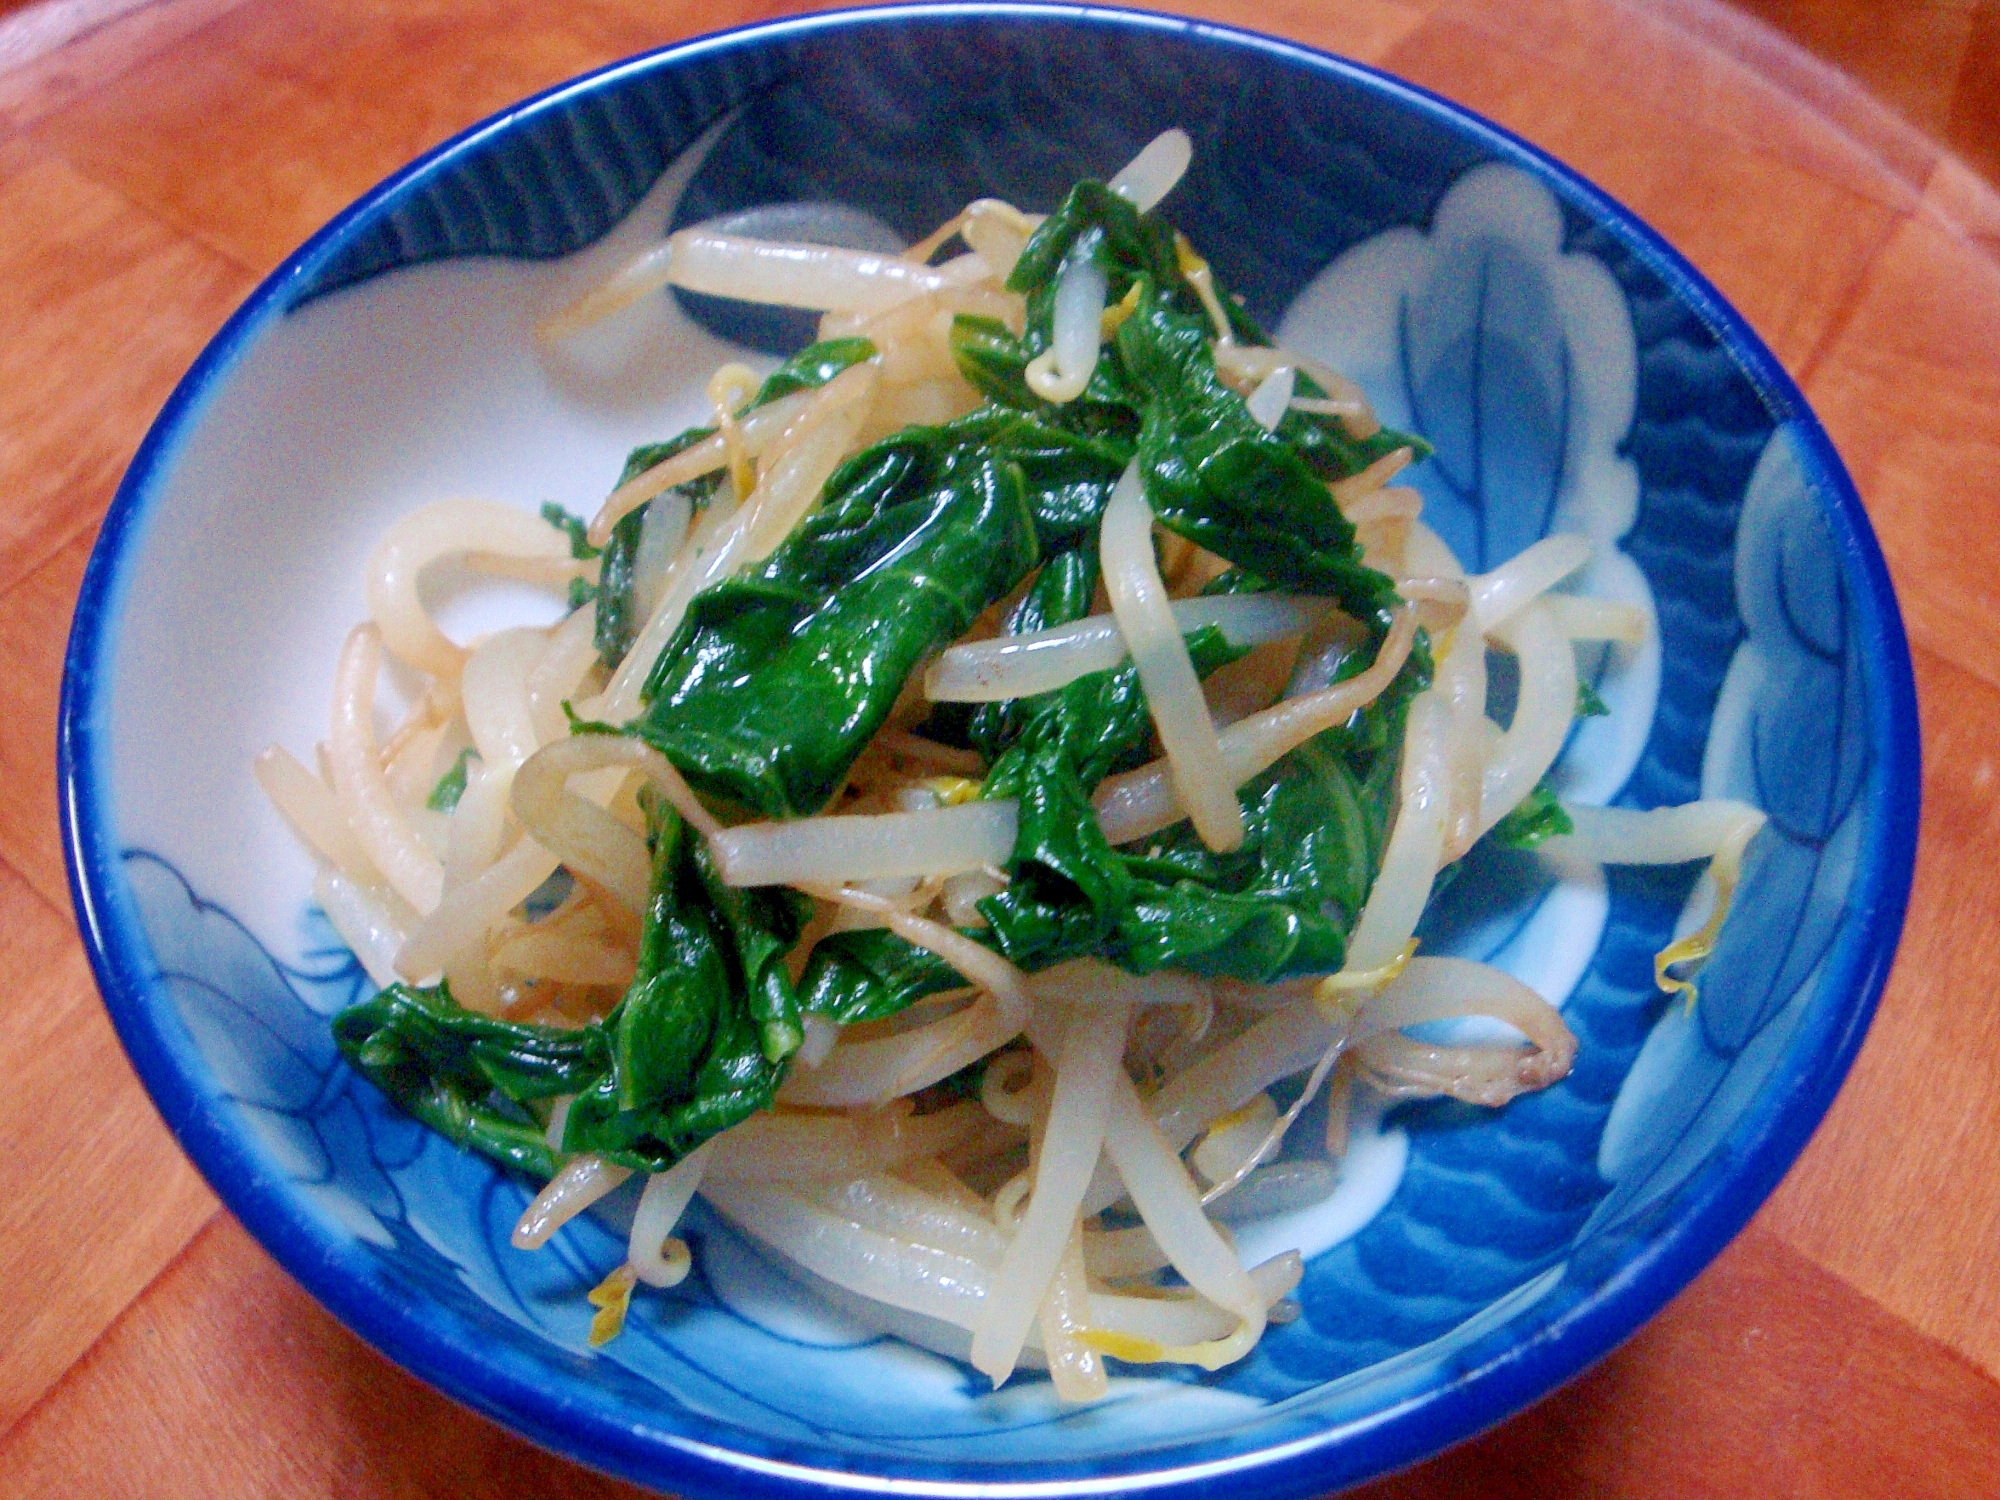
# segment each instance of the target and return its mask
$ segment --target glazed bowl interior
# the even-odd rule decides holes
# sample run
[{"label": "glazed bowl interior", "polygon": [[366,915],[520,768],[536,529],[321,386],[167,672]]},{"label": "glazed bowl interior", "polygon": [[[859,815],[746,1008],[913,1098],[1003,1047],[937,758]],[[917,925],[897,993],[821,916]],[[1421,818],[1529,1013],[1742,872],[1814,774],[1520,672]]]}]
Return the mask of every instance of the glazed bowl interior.
[{"label": "glazed bowl interior", "polygon": [[[1798,393],[1739,317],[1643,225],[1558,165],[1457,109],[1364,69],[1242,33],[1098,10],[921,7],[804,20],[708,39],[613,67],[477,127],[372,194],[298,253],[248,302],[172,398],[126,479],[85,581],[65,687],[61,773],[77,906],[119,1031],[168,1122],[234,1212],[326,1306],[403,1366],[531,1437],[597,1466],[683,1493],[1172,1490],[1243,1481],[1269,1495],[1324,1490],[1417,1458],[1505,1416],[1610,1349],[1706,1264],[1788,1167],[1845,1073],[1889,963],[1909,882],[1917,800],[1913,689],[1893,597],[1851,486]],[[1752,801],[1770,816],[1695,1005],[1656,990],[1652,958],[1709,900],[1697,868],[1615,869],[1525,855],[1482,857],[1425,919],[1425,950],[1488,957],[1559,1002],[1582,1047],[1570,1078],[1501,1111],[1363,1100],[1336,1192],[1321,1206],[1235,1227],[1247,1253],[1302,1246],[1301,1315],[1223,1372],[1123,1373],[1101,1407],[1065,1409],[1036,1374],[991,1392],[963,1366],[887,1338],[696,1210],[692,1279],[637,1303],[625,1336],[592,1354],[581,1292],[622,1257],[617,1200],[533,1256],[506,1247],[531,1187],[425,1133],[338,1060],[326,1018],[369,986],[310,903],[311,866],[249,777],[250,757],[273,741],[303,752],[325,734],[333,657],[363,604],[363,559],[391,518],[449,493],[593,510],[630,446],[676,432],[699,414],[708,370],[797,347],[807,327],[767,311],[665,295],[558,352],[531,339],[534,321],[670,228],[698,221],[877,248],[905,245],[980,195],[1045,211],[1077,176],[1106,174],[1169,125],[1193,135],[1195,166],[1164,206],[1264,325],[1359,379],[1385,419],[1437,444],[1416,476],[1431,522],[1477,570],[1556,530],[1588,534],[1597,557],[1576,587],[1644,609],[1649,643],[1579,659],[1612,711],[1579,727],[1558,773],[1566,797],[1644,807],[1713,795]],[[447,606],[460,629],[555,613],[551,600],[460,588]],[[1310,1115],[1289,1151],[1318,1150]]]}]

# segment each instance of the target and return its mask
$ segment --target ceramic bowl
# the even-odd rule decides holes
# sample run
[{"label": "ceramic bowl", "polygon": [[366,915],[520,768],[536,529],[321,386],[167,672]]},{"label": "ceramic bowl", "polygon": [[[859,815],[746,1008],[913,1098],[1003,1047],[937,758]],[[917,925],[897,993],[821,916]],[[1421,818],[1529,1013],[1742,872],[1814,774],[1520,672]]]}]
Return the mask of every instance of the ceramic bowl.
[{"label": "ceramic bowl", "polygon": [[[105,524],[79,602],[62,704],[61,783],[76,906],[115,1025],[169,1126],[243,1224],[337,1317],[410,1371],[524,1435],[603,1470],[694,1496],[1321,1492],[1417,1459],[1506,1416],[1605,1354],[1683,1286],[1751,1215],[1818,1122],[1859,1044],[1893,952],[1911,873],[1918,794],[1917,715],[1897,606],[1852,486],[1798,391],[1739,316],[1657,235],[1570,171],[1477,117],[1368,69],[1244,32],[1092,8],[918,7],[802,19],[704,39],[614,66],[509,111],[440,148],[360,201],[283,264],[200,357],[142,445]],[[1524,856],[1485,861],[1426,920],[1427,951],[1485,955],[1559,1001],[1582,1046],[1569,1078],[1504,1110],[1365,1104],[1338,1189],[1323,1207],[1237,1228],[1247,1248],[1303,1246],[1302,1315],[1221,1373],[1120,1376],[1103,1406],[1066,1410],[1033,1374],[992,1392],[965,1367],[874,1334],[697,1211],[690,1226],[699,1273],[673,1293],[641,1298],[623,1338],[592,1354],[581,1293],[622,1255],[615,1202],[535,1256],[506,1248],[529,1186],[427,1135],[341,1064],[326,1024],[367,982],[310,905],[308,862],[251,782],[250,757],[273,740],[302,751],[324,735],[335,650],[363,608],[362,559],[392,517],[445,493],[592,509],[631,445],[677,431],[699,411],[700,379],[725,357],[767,356],[803,336],[790,319],[666,296],[561,355],[536,349],[534,320],[669,227],[719,217],[746,231],[899,246],[982,194],[1045,210],[1077,175],[1107,173],[1169,125],[1192,132],[1196,164],[1166,206],[1261,321],[1360,379],[1387,422],[1427,433],[1439,451],[1417,476],[1432,522],[1477,569],[1552,531],[1586,532],[1599,545],[1584,590],[1641,604],[1655,624],[1650,646],[1582,662],[1613,711],[1578,730],[1560,771],[1568,797],[1643,807],[1710,794],[1753,801],[1770,815],[1695,1007],[1656,991],[1651,958],[1702,899],[1695,869],[1613,870]],[[464,615],[549,604],[467,597]]]}]

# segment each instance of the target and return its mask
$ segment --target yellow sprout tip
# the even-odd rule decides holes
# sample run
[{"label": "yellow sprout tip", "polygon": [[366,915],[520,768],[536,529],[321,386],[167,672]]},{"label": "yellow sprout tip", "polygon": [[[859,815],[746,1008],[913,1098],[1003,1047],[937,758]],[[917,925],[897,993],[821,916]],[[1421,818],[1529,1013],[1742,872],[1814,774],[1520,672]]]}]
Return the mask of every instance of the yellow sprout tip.
[{"label": "yellow sprout tip", "polygon": [[1323,979],[1315,989],[1313,1002],[1324,1013],[1331,1016],[1352,1012],[1359,1002],[1373,996],[1401,975],[1415,956],[1419,941],[1413,938],[1387,963],[1371,969],[1358,971],[1345,970]]},{"label": "yellow sprout tip", "polygon": [[980,781],[959,776],[941,775],[924,779],[921,785],[933,792],[943,807],[953,807],[969,803],[977,798],[983,785]]},{"label": "yellow sprout tip", "polygon": [[1178,267],[1184,275],[1193,276],[1208,268],[1208,263],[1193,247],[1191,243],[1183,233],[1175,232],[1175,249]]},{"label": "yellow sprout tip", "polygon": [[1716,870],[1716,898],[1712,914],[1699,930],[1670,944],[1655,955],[1655,977],[1657,986],[1663,993],[1683,995],[1690,1010],[1698,1000],[1698,990],[1692,980],[1673,975],[1668,970],[1683,964],[1699,964],[1711,956],[1732,902],[1737,884],[1732,860],[1730,867]]},{"label": "yellow sprout tip", "polygon": [[1118,329],[1137,310],[1141,286],[1135,280],[1119,303],[1105,309],[1100,318],[1100,339],[1110,339]]},{"label": "yellow sprout tip", "polygon": [[591,1321],[588,1342],[592,1349],[603,1347],[622,1332],[637,1279],[636,1271],[628,1264],[620,1264],[586,1295],[588,1302],[598,1309]]},{"label": "yellow sprout tip", "polygon": [[1692,980],[1678,977],[1668,972],[1672,967],[1684,963],[1700,963],[1712,953],[1712,943],[1705,938],[1705,933],[1699,932],[1659,950],[1655,957],[1656,986],[1664,993],[1682,995],[1691,1010],[1698,998],[1698,988]]},{"label": "yellow sprout tip", "polygon": [[1167,1357],[1167,1349],[1155,1340],[1108,1329],[1085,1328],[1078,1331],[1077,1339],[1087,1347],[1100,1354],[1130,1363],[1162,1363]]}]

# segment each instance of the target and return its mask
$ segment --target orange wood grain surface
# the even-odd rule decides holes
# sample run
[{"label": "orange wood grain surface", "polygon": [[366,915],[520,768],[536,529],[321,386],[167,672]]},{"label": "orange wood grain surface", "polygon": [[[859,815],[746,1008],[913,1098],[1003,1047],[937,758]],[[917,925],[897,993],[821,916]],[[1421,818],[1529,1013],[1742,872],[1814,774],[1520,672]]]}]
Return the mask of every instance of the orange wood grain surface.
[{"label": "orange wood grain surface", "polygon": [[[1383,1497],[1650,1496],[2000,1497],[2000,674],[2000,203],[2000,0],[1751,0],[1750,8],[1816,51],[1710,0],[1195,0],[1165,7],[1260,27],[1372,62],[1480,110],[1567,160],[1656,224],[1740,306],[1803,384],[1854,473],[1895,574],[1915,654],[1924,721],[1925,803],[1916,885],[1900,960],[1855,1071],[1807,1152],[1751,1226],[1678,1301],[1595,1371],[1499,1429],[1367,1493]],[[0,654],[10,666],[0,691],[0,1059],[0,1500],[33,1496],[592,1496],[633,1492],[532,1449],[404,1376],[340,1328],[262,1254],[177,1153],[116,1046],[72,927],[55,822],[53,721],[64,636],[85,557],[122,468],[176,378],[255,281],[339,207],[423,148],[519,96],[606,60],[728,24],[806,8],[773,0],[65,0],[10,9],[0,0]]]}]

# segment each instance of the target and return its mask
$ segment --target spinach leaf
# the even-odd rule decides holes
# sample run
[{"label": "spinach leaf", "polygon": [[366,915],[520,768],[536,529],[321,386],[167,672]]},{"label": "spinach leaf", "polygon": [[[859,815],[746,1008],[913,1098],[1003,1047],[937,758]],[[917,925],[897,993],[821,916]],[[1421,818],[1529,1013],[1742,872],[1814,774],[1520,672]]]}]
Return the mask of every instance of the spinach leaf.
[{"label": "spinach leaf", "polygon": [[660,820],[655,838],[652,892],[643,925],[637,973],[620,1007],[613,1031],[613,1066],[616,1100],[622,1112],[651,1112],[661,1101],[685,1097],[727,998],[729,975],[711,911],[687,889],[693,843],[682,820],[670,814]]},{"label": "spinach leaf", "polygon": [[[1278,585],[1333,597],[1358,618],[1377,621],[1394,601],[1389,579],[1362,566],[1348,525],[1323,488],[1403,446],[1422,458],[1432,450],[1421,440],[1386,428],[1357,441],[1336,418],[1293,410],[1271,434],[1251,417],[1243,398],[1218,378],[1211,346],[1215,327],[1186,270],[1200,262],[1169,225],[1094,182],[1079,184],[1027,244],[1007,284],[1029,299],[1025,329],[1018,339],[992,320],[967,319],[953,326],[952,346],[962,374],[995,402],[1036,412],[1047,421],[1132,441],[1134,415],[1149,501],[1165,526]],[[1025,384],[1025,364],[1050,346],[1054,291],[1065,264],[1086,255],[1105,273],[1111,303],[1132,297],[1082,399],[1057,410],[1038,402]],[[1261,333],[1218,287],[1219,302],[1239,343],[1263,344]],[[1325,391],[1302,375],[1300,394],[1324,397]]]},{"label": "spinach leaf", "polygon": [[[1152,725],[1136,669],[1129,661],[1117,668],[1088,676],[1021,704],[1027,718],[1017,740],[996,759],[982,787],[982,797],[1017,797],[1020,809],[1018,840],[1009,863],[1010,885],[980,905],[999,947],[1013,962],[1039,965],[1089,952],[1112,935],[1134,895],[1125,862],[1106,841],[1091,806],[1091,795],[1106,775],[1144,763],[1149,753]],[[1186,638],[1197,673],[1205,676],[1239,655],[1214,627],[1205,627]]]},{"label": "spinach leaf", "polygon": [[649,809],[654,835],[654,886],[643,929],[638,974],[607,1026],[612,1036],[609,1071],[575,1099],[567,1116],[563,1142],[565,1151],[595,1151],[634,1169],[660,1171],[715,1134],[770,1106],[801,1036],[798,1007],[783,960],[804,925],[802,903],[788,893],[742,892],[723,887],[698,840],[671,809],[660,802]]},{"label": "spinach leaf", "polygon": [[1342,755],[1310,742],[1240,790],[1247,835],[1243,847],[1221,856],[1208,849],[1185,823],[1165,832],[1125,862],[1139,890],[1120,927],[1121,964],[1139,973],[1170,966],[1193,972],[1265,980],[1292,973],[1332,972],[1344,962],[1346,938],[1364,903],[1382,854],[1382,827],[1364,814],[1360,788]]},{"label": "spinach leaf", "polygon": [[770,1105],[802,1036],[798,1002],[783,961],[804,927],[804,902],[788,892],[738,891],[722,886],[703,848],[668,806],[650,806],[654,865],[653,891],[643,925],[638,973],[624,998],[605,1020],[570,1029],[502,1021],[459,1008],[446,989],[395,985],[334,1019],[334,1038],[349,1061],[409,1113],[454,1140],[513,1168],[546,1177],[560,1164],[526,1105],[566,1094],[575,1096],[565,1121],[562,1152],[595,1151],[636,1170],[661,1171],[710,1137]]},{"label": "spinach leaf", "polygon": [[1576,704],[1574,712],[1577,718],[1608,716],[1610,709],[1593,684],[1579,677],[1577,687]]},{"label": "spinach leaf", "polygon": [[781,1063],[800,1047],[803,1037],[798,1000],[784,958],[796,944],[811,914],[811,901],[801,894],[784,887],[738,888],[724,885],[704,844],[695,844],[694,859],[705,894],[724,931],[750,1019],[755,1023],[758,1045],[766,1062]]},{"label": "spinach leaf", "polygon": [[946,428],[910,428],[854,456],[829,479],[822,504],[765,563],[699,595],[646,682],[647,705],[634,730],[670,757],[696,787],[769,816],[795,816],[814,812],[831,797],[854,759],[883,725],[910,672],[1028,573],[1041,558],[1020,468],[975,439]]},{"label": "spinach leaf", "polygon": [[[1086,618],[1090,610],[1099,572],[1094,541],[1087,542],[1049,557],[1022,598],[1003,623],[1002,635],[1021,636]],[[983,703],[970,715],[968,743],[979,751],[990,766],[1019,737],[1039,699],[1032,698]]]},{"label": "spinach leaf", "polygon": [[1035,415],[995,409],[974,412],[948,428],[961,440],[984,442],[999,459],[1018,468],[1043,550],[1051,552],[1095,541],[1104,505],[1133,452],[1130,438],[1075,431]]},{"label": "spinach leaf", "polygon": [[1281,434],[1264,431],[1237,393],[1221,382],[1216,372],[1206,320],[1179,311],[1147,285],[1136,310],[1119,328],[1116,344],[1136,383],[1147,391],[1138,450],[1145,475],[1147,498],[1164,526],[1281,587],[1334,598],[1357,619],[1380,622],[1397,601],[1392,580],[1361,563],[1353,528],[1329,496],[1324,482]]},{"label": "spinach leaf", "polygon": [[475,748],[468,746],[460,752],[450,768],[441,776],[426,799],[425,805],[429,810],[448,814],[454,811],[466,788],[469,762],[479,754]]},{"label": "spinach leaf", "polygon": [[613,671],[628,652],[643,622],[637,618],[637,604],[634,592],[634,566],[647,506],[640,507],[616,523],[603,551],[598,590],[594,641],[605,669]]},{"label": "spinach leaf", "polygon": [[[1089,677],[1033,701],[1028,721],[994,762],[981,795],[1022,797],[1021,825],[1006,890],[979,904],[988,925],[964,932],[1031,971],[1089,953],[1141,974],[1166,967],[1257,981],[1339,969],[1349,934],[1381,865],[1408,702],[1431,680],[1431,657],[1421,642],[1388,690],[1347,724],[1325,731],[1239,790],[1247,830],[1244,846],[1224,856],[1208,849],[1184,821],[1136,847],[1109,848],[1090,811],[1089,793],[1104,774],[1146,754],[1150,725],[1133,679],[1134,710],[1117,709],[1130,667]],[[962,980],[950,966],[883,930],[839,933],[815,945],[802,980],[805,1007],[840,1021],[881,1018]],[[1233,655],[1217,631],[1206,629],[1188,637],[1198,671],[1209,672]],[[1332,674],[1337,681],[1364,669],[1372,655],[1358,651]],[[1080,735],[1086,764],[1074,763]],[[1129,712],[1122,739],[1115,720]],[[1076,700],[1099,694],[1088,710]]]},{"label": "spinach leaf", "polygon": [[[1313,472],[1328,482],[1349,477],[1400,448],[1411,448],[1416,462],[1432,456],[1433,446],[1421,437],[1384,427],[1366,439],[1353,438],[1339,418],[1292,408],[1285,413],[1276,430]],[[1323,400],[1327,392],[1305,372],[1295,375],[1295,396]]]},{"label": "spinach leaf", "polygon": [[1550,837],[1568,835],[1574,832],[1574,825],[1545,777],[1532,792],[1496,823],[1486,836],[1501,846],[1524,850],[1533,849]]},{"label": "spinach leaf", "polygon": [[[1025,294],[1028,301],[1026,327],[1032,355],[1048,348],[1054,291],[1064,265],[1076,259],[1091,259],[1107,278],[1107,305],[1118,305],[1136,282],[1144,280],[1165,291],[1184,312],[1203,313],[1202,299],[1182,272],[1181,240],[1169,222],[1155,214],[1141,212],[1129,201],[1102,183],[1086,180],[1075,185],[1055,212],[1045,219],[1028,241],[1007,281],[1008,289]],[[1261,343],[1261,338],[1246,321],[1241,330]]]},{"label": "spinach leaf", "polygon": [[827,383],[847,369],[874,356],[876,347],[866,337],[845,337],[814,343],[780,364],[765,380],[744,410],[753,410],[801,390],[812,389]]},{"label": "spinach leaf", "polygon": [[[881,928],[838,932],[816,943],[800,983],[801,1008],[841,1025],[890,1017],[927,995],[963,985],[963,977],[941,958]],[[973,930],[967,935],[989,942],[982,930]]]},{"label": "spinach leaf", "polygon": [[445,987],[420,988],[398,983],[335,1017],[332,1027],[337,1046],[350,1063],[408,1113],[457,1144],[475,1149],[504,1165],[539,1176],[551,1176],[558,1165],[540,1126],[517,1105],[589,1088],[609,1067],[610,1043],[605,1029],[595,1023],[571,1030],[504,1022],[459,1008]]},{"label": "spinach leaf", "polygon": [[[1108,303],[1115,309],[1129,296],[1145,296],[1159,309],[1184,317],[1206,340],[1214,331],[1210,316],[1188,273],[1202,262],[1166,221],[1144,213],[1099,183],[1080,183],[1031,238],[1008,282],[1029,299],[1024,333],[1019,338],[993,319],[966,318],[955,321],[950,341],[961,374],[994,402],[1040,413],[1068,426],[1097,428],[1113,422],[1129,442],[1132,422],[1151,394],[1149,369],[1134,364],[1120,338],[1107,348],[1083,398],[1062,408],[1049,408],[1032,395],[1025,382],[1025,364],[1050,346],[1054,290],[1064,265],[1073,257],[1090,256],[1106,276]],[[1365,439],[1354,439],[1337,418],[1292,409],[1281,422],[1277,434],[1314,475],[1326,482],[1348,477],[1399,448],[1411,447],[1419,460],[1433,452],[1424,439],[1386,428]],[[1255,323],[1218,284],[1216,297],[1237,343],[1255,346],[1269,343]],[[1322,399],[1328,394],[1307,373],[1297,373],[1297,395]],[[1109,316],[1129,321],[1130,306]]]},{"label": "spinach leaf", "polygon": [[[635,595],[635,566],[645,518],[650,508],[650,501],[624,516],[614,527],[602,552],[596,597],[597,607],[594,641],[606,670],[616,670],[643,625]],[[695,429],[667,442],[645,446],[632,451],[617,483],[622,484],[711,435],[711,429]],[[698,507],[706,505],[722,478],[711,473],[676,488]]]},{"label": "spinach leaf", "polygon": [[997,319],[960,313],[954,317],[947,341],[959,371],[969,384],[993,401],[1007,407],[1030,411],[1043,405],[1026,384],[1025,369],[1032,356],[1024,342]]},{"label": "spinach leaf", "polygon": [[1126,868],[1099,828],[1090,799],[1091,782],[1077,768],[1070,747],[1057,739],[1026,743],[1011,752],[987,783],[999,794],[1018,798],[1019,832],[1008,866],[1009,886],[980,904],[993,939],[1011,961],[1037,966],[1089,952],[1110,935],[1133,894]]},{"label": "spinach leaf", "polygon": [[[1352,531],[1325,486],[1418,439],[1387,430],[1356,440],[1337,419],[1293,410],[1267,432],[1217,371],[1197,256],[1167,222],[1086,181],[1035,231],[1008,281],[1027,303],[1022,333],[985,318],[957,317],[949,335],[954,361],[989,404],[949,424],[902,430],[846,461],[827,482],[817,508],[767,559],[699,596],[649,675],[634,732],[665,753],[703,793],[768,817],[814,813],[831,797],[923,661],[1033,574],[1004,628],[1019,634],[1086,615],[1099,581],[1096,534],[1111,487],[1135,455],[1162,525],[1237,565],[1213,590],[1281,588],[1331,597],[1378,632],[1395,600],[1390,580],[1363,565]],[[654,870],[636,980],[610,1017],[576,1031],[511,1025],[459,1011],[446,993],[397,987],[340,1019],[343,1051],[412,1112],[501,1161],[547,1173],[555,1161],[524,1105],[573,1093],[562,1146],[653,1171],[772,1101],[809,1011],[844,1024],[886,1016],[961,979],[949,965],[880,929],[839,933],[817,944],[795,989],[784,958],[801,936],[807,904],[787,891],[728,889],[671,810],[650,806]],[[987,761],[981,796],[1016,798],[1021,814],[1007,889],[983,902],[976,937],[1031,970],[1089,952],[1141,973],[1168,966],[1258,980],[1335,968],[1381,862],[1407,702],[1430,678],[1423,642],[1387,694],[1241,788],[1245,844],[1217,855],[1184,822],[1135,847],[1111,848],[1095,821],[1090,798],[1103,778],[1148,758],[1152,723],[1130,663],[1042,695],[956,714],[950,731]],[[1055,290],[1065,268],[1086,257],[1106,275],[1113,333],[1081,398],[1057,408],[1033,396],[1024,369],[1051,344]],[[623,658],[640,624],[632,589],[644,509],[615,527],[600,562],[597,647],[608,666]],[[875,351],[857,338],[814,345],[766,379],[753,405],[821,384]],[[1236,655],[1214,628],[1190,633],[1189,651],[1204,676]],[[711,434],[703,427],[631,453],[626,479]],[[1562,815],[1552,798],[1491,836],[1545,838]],[[1231,338],[1261,344],[1256,326],[1222,293]],[[1374,640],[1358,642],[1336,679],[1372,661]],[[682,489],[701,505],[721,480],[713,475]]]},{"label": "spinach leaf", "polygon": [[[605,545],[596,594],[598,611],[595,642],[606,670],[616,670],[644,622],[638,618],[633,592],[633,567],[648,502],[620,520]],[[767,377],[744,410],[752,410],[795,392],[821,386],[852,366],[874,356],[875,346],[866,338],[841,338],[813,344],[784,362]],[[715,428],[701,425],[663,442],[632,449],[617,482],[623,484],[714,434]],[[706,505],[722,481],[717,472],[676,487],[698,509]],[[596,551],[575,551],[582,543],[583,523],[552,506],[544,506],[544,516],[570,532],[573,553],[578,557],[597,556]],[[583,601],[572,599],[572,609]]]},{"label": "spinach leaf", "polygon": [[[1245,844],[1225,856],[1208,849],[1185,821],[1134,848],[1106,849],[1083,794],[1063,805],[1061,791],[1086,784],[1056,768],[1043,771],[1035,797],[1052,801],[1067,817],[1031,816],[1026,799],[1010,887],[980,904],[993,941],[1013,960],[1033,968],[1091,951],[1139,974],[1169,967],[1256,980],[1339,968],[1347,935],[1365,900],[1386,839],[1386,817],[1372,816],[1338,730],[1290,754],[1238,792],[1246,829]],[[1199,668],[1229,659],[1218,637],[1212,645],[1191,641]],[[1400,712],[1394,699],[1381,712]],[[1077,878],[1080,863],[1091,878]]]},{"label": "spinach leaf", "polygon": [[568,511],[556,502],[550,501],[541,505],[539,513],[543,520],[566,535],[573,559],[586,560],[597,557],[600,552],[587,541],[587,523],[580,517]]}]

